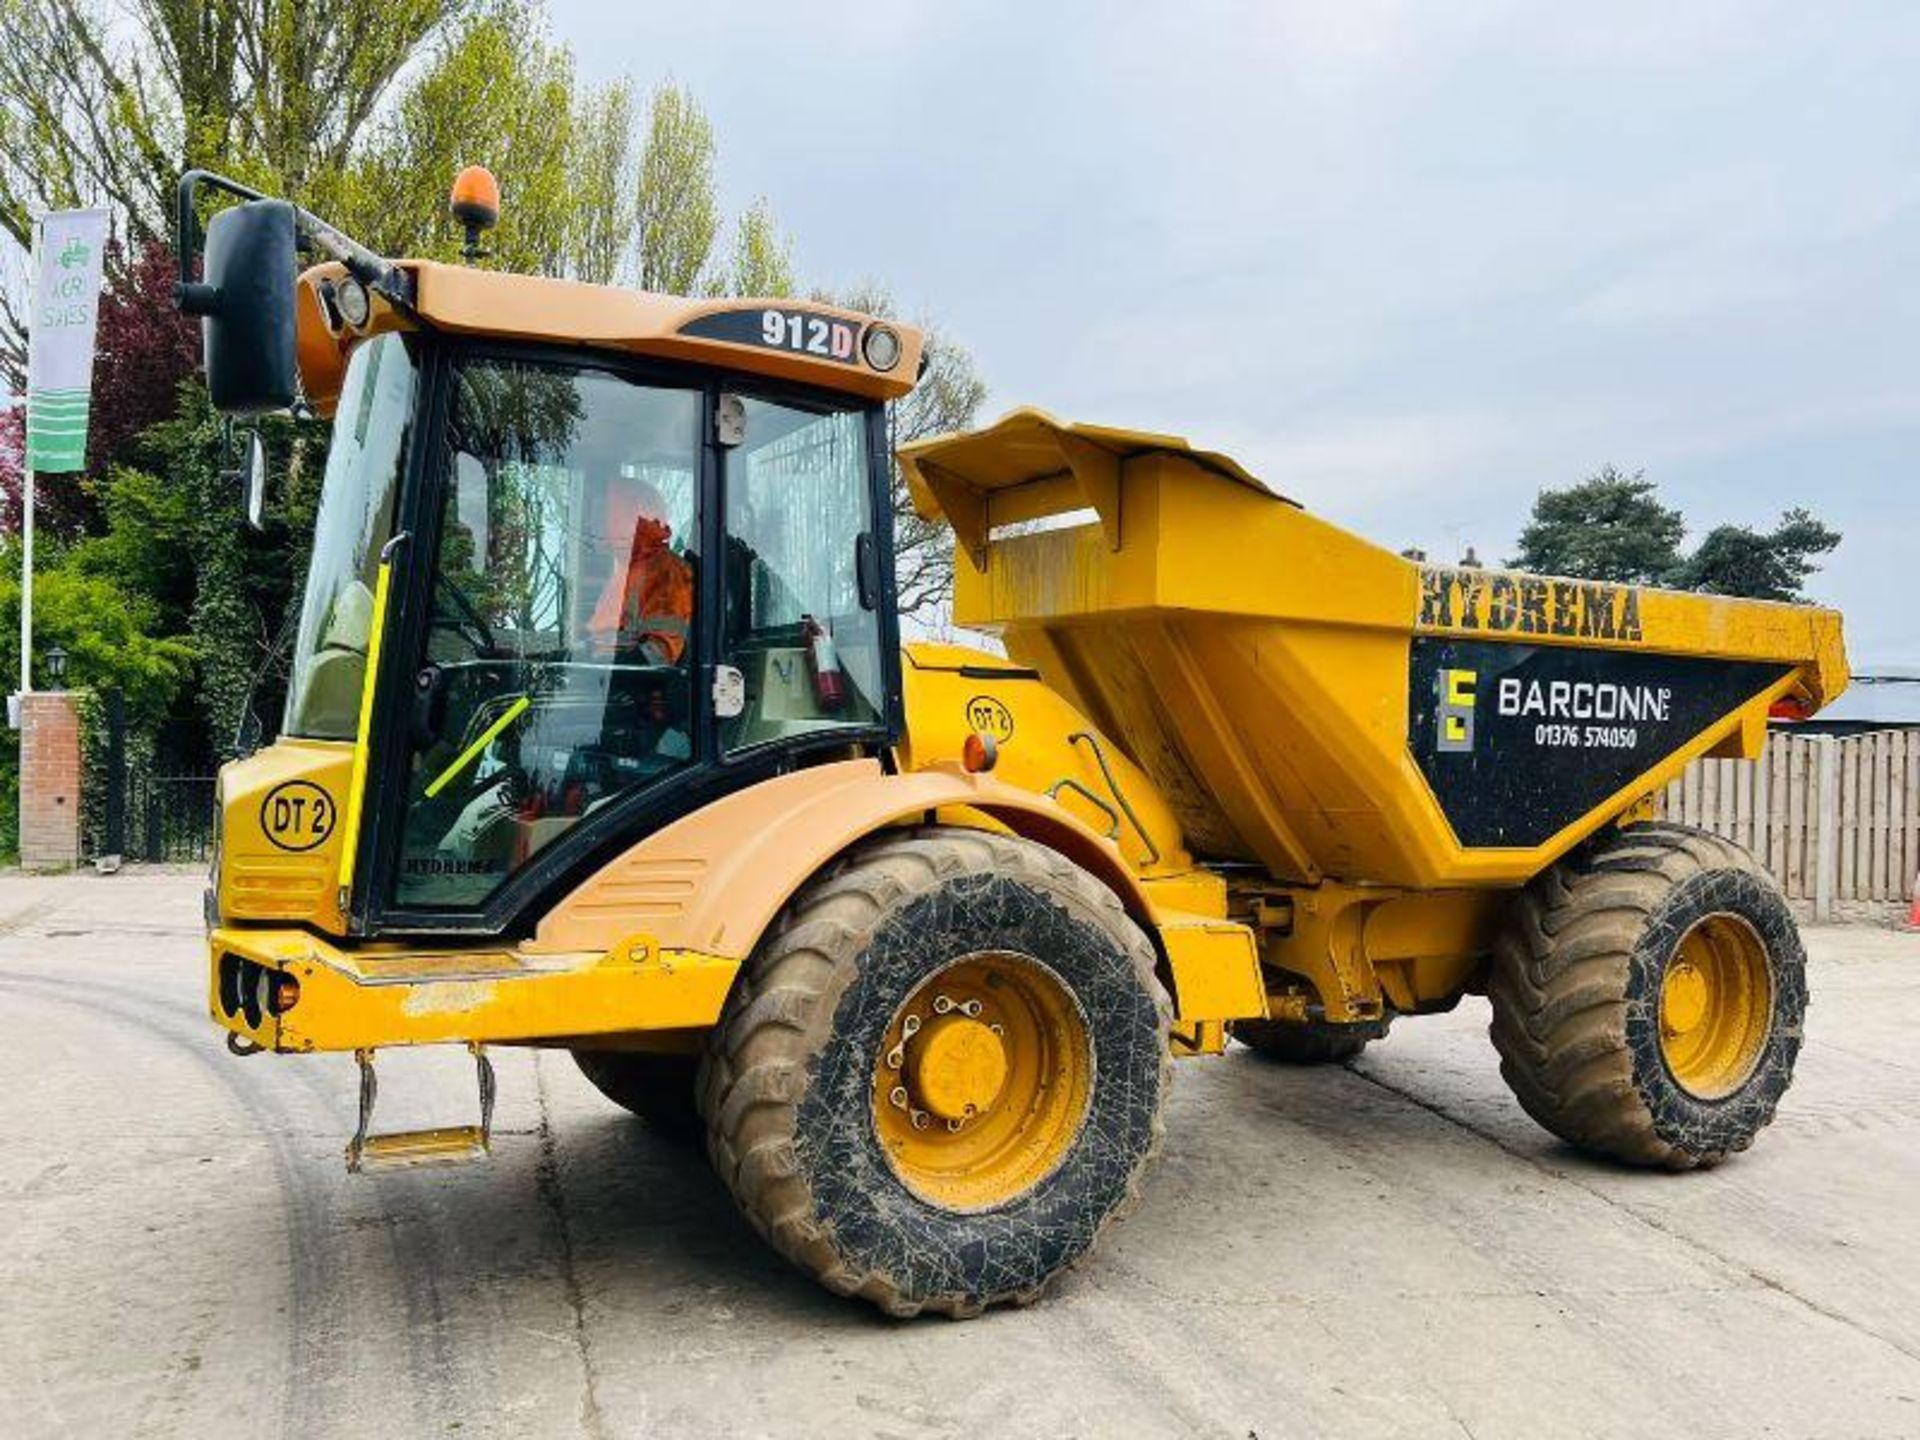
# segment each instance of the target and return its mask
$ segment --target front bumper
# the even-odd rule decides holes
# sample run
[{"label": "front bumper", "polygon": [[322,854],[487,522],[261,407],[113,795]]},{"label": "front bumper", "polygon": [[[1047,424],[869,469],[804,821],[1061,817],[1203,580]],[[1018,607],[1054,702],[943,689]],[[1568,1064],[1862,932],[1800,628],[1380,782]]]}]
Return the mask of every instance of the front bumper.
[{"label": "front bumper", "polygon": [[209,1007],[214,1022],[256,1046],[286,1053],[345,1051],[437,1043],[536,1044],[647,1031],[701,1029],[716,1023],[740,962],[690,951],[662,951],[646,936],[633,936],[607,954],[527,957],[511,949],[468,951],[345,948],[301,930],[216,927],[209,939]]}]

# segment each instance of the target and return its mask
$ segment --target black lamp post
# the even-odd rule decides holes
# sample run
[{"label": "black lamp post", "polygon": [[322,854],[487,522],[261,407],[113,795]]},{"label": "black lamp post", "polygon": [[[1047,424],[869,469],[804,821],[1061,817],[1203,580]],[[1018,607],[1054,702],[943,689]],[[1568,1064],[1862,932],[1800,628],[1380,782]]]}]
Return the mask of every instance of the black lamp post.
[{"label": "black lamp post", "polygon": [[48,678],[52,688],[57,690],[64,687],[68,654],[65,649],[56,644],[48,649],[44,657]]}]

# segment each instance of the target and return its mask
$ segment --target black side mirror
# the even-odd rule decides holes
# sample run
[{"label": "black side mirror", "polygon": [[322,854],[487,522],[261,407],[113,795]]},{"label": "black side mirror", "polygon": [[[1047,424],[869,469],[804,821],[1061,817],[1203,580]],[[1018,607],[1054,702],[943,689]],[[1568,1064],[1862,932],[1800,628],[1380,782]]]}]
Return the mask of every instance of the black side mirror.
[{"label": "black side mirror", "polygon": [[295,303],[295,208],[286,201],[263,199],[231,207],[212,217],[206,228],[203,281],[179,286],[178,299],[183,312],[202,317],[205,368],[212,404],[224,414],[252,414],[286,409],[296,396]]}]

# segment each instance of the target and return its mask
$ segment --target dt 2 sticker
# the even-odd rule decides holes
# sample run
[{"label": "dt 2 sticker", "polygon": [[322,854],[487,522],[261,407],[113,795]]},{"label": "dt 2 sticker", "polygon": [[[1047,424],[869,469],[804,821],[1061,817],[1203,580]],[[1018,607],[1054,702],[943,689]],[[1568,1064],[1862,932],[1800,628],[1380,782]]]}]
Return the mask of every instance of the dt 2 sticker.
[{"label": "dt 2 sticker", "polygon": [[325,790],[310,781],[296,780],[283,783],[269,792],[262,804],[260,815],[261,827],[270,843],[282,850],[298,853],[312,850],[325,843],[333,832],[337,808],[333,799]]},{"label": "dt 2 sticker", "polygon": [[1012,739],[1014,731],[1014,718],[1008,708],[998,699],[990,695],[978,695],[965,702],[965,717],[968,730],[987,735],[997,743],[1003,745]]}]

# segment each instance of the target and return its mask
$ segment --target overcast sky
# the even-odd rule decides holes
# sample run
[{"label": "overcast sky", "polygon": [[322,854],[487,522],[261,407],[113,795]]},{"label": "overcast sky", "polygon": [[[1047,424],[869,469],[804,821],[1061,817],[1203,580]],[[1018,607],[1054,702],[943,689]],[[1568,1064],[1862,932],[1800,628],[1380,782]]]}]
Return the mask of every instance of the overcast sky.
[{"label": "overcast sky", "polygon": [[1785,506],[1806,505],[1846,535],[1812,591],[1845,610],[1855,664],[1920,664],[1920,3],[1420,3],[1045,3],[635,4],[628,0],[554,0],[555,27],[592,78],[673,76],[696,92],[714,119],[729,206],[766,194],[791,235],[804,282],[835,285],[877,277],[971,348],[992,391],[987,414],[1034,403],[1070,418],[1170,431],[1234,454],[1276,488],[1392,547],[1505,559],[1538,488],[1576,481],[1607,462],[1646,472],[1700,533],[1725,520],[1769,527]]}]

